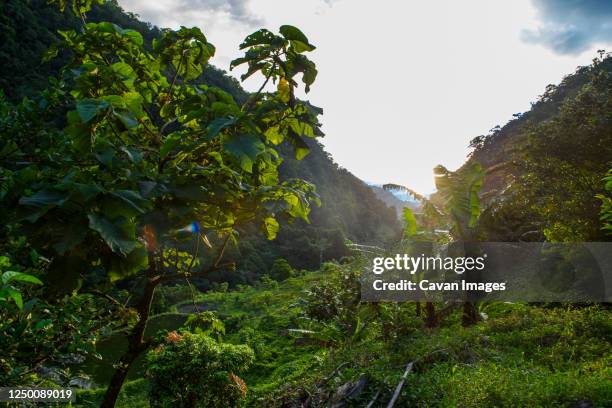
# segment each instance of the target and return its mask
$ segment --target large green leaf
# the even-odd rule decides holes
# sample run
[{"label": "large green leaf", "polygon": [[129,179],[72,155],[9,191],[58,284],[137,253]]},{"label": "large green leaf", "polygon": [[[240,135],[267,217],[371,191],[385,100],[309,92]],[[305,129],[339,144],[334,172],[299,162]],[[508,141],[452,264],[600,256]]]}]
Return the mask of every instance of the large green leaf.
[{"label": "large green leaf", "polygon": [[6,284],[12,281],[16,281],[29,283],[42,285],[43,284],[37,277],[27,274],[19,272],[13,271],[7,271],[2,274],[2,283]]},{"label": "large green leaf", "polygon": [[305,92],[309,93],[310,87],[316,79],[318,72],[314,63],[305,56],[301,54],[294,54],[289,60],[289,64],[291,68],[291,74],[303,73],[302,80],[305,85]]},{"label": "large green leaf", "polygon": [[35,208],[37,210],[32,212],[24,218],[31,222],[35,222],[51,209],[57,206],[60,206],[65,203],[68,198],[66,194],[54,190],[44,189],[28,197],[23,197],[19,200],[19,204],[26,206]]},{"label": "large green leaf", "polygon": [[415,216],[411,209],[408,207],[403,207],[403,216],[405,223],[404,236],[410,237],[416,234],[417,230],[417,224]]},{"label": "large green leaf", "polygon": [[141,118],[146,115],[143,108],[143,96],[136,92],[125,92],[122,96],[126,106],[137,118]]},{"label": "large green leaf", "polygon": [[263,225],[268,239],[271,240],[275,239],[279,230],[279,224],[277,220],[273,217],[268,217],[264,219],[264,223]]},{"label": "large green leaf", "polygon": [[101,212],[109,219],[113,219],[117,217],[131,218],[145,213],[147,209],[151,207],[151,203],[142,197],[138,192],[130,190],[119,190],[106,194],[100,201]]},{"label": "large green leaf", "polygon": [[168,190],[164,184],[153,181],[148,180],[144,180],[139,183],[139,190],[142,197],[149,199],[158,197],[168,192]]},{"label": "large green leaf", "polygon": [[99,186],[94,183],[88,184],[74,182],[67,178],[67,179],[56,185],[57,189],[70,194],[70,199],[77,199],[83,201],[87,201],[93,198],[104,190]]},{"label": "large green leaf", "polygon": [[75,150],[82,154],[88,154],[91,150],[93,138],[91,134],[91,126],[81,121],[81,116],[75,111],[71,111],[67,113],[68,123],[64,131],[67,136],[69,136]]},{"label": "large green leaf", "polygon": [[139,213],[144,213],[147,208],[150,208],[151,204],[150,202],[141,196],[139,192],[131,190],[116,190],[116,191],[109,193],[113,196],[118,198],[131,207],[131,208]]},{"label": "large green leaf", "polygon": [[124,62],[118,62],[111,65],[111,69],[120,77],[122,82],[127,89],[132,89],[134,81],[137,76],[133,68],[128,64]]},{"label": "large green leaf", "polygon": [[3,299],[12,298],[15,303],[18,307],[20,309],[24,308],[23,307],[23,300],[20,292],[15,289],[11,287],[3,287],[5,288],[0,288],[0,299]]},{"label": "large green leaf", "polygon": [[241,76],[241,80],[244,81],[245,80],[255,73],[268,66],[270,64],[267,62],[250,62],[249,65],[247,72],[242,75]]},{"label": "large green leaf", "polygon": [[251,173],[253,165],[258,155],[265,150],[265,146],[257,136],[246,134],[240,134],[236,135],[228,135],[222,144],[225,150],[237,160],[241,168],[247,172]]},{"label": "large green leaf", "polygon": [[110,104],[106,101],[93,99],[85,99],[78,102],[76,108],[78,114],[82,122],[87,123],[93,119],[97,115],[101,112],[109,108]]},{"label": "large green leaf", "polygon": [[295,153],[295,157],[297,160],[301,160],[309,154],[310,150],[309,146],[305,142],[302,137],[297,134],[290,128],[287,135],[289,142],[293,145]]},{"label": "large green leaf", "polygon": [[113,252],[122,254],[124,256],[128,254],[137,246],[138,242],[135,238],[133,231],[135,227],[134,225],[130,225],[129,221],[122,219],[117,220],[113,222],[103,216],[96,214],[89,214],[88,216],[90,228],[99,233],[102,238],[111,249]]},{"label": "large green leaf", "polygon": [[210,198],[208,191],[204,186],[193,184],[178,184],[169,188],[169,192],[175,196],[175,198],[184,200],[189,201],[203,201]]},{"label": "large green leaf", "polygon": [[222,117],[214,120],[210,123],[206,129],[207,134],[206,135],[206,140],[212,140],[218,135],[220,131],[236,123],[238,118],[232,117]]},{"label": "large green leaf", "polygon": [[144,41],[142,35],[138,32],[134,30],[128,29],[122,29],[121,32],[122,36],[128,38],[137,45],[143,45]]},{"label": "large green leaf", "polygon": [[113,282],[135,274],[147,268],[148,266],[148,254],[145,248],[140,244],[125,257],[111,255],[108,260],[108,267],[107,271],[110,281]]},{"label": "large green leaf", "polygon": [[164,139],[159,151],[161,158],[165,158],[171,152],[179,145],[181,141],[183,136],[179,133],[172,133]]},{"label": "large green leaf", "polygon": [[42,189],[33,195],[28,197],[23,197],[18,201],[22,205],[34,207],[44,207],[61,205],[65,202],[67,198],[66,194],[54,190],[46,189]]},{"label": "large green leaf", "polygon": [[[250,47],[258,45],[267,45],[271,44],[276,40],[277,36],[273,34],[273,33],[266,29],[261,29],[246,37],[246,38],[240,46],[240,50]],[[239,64],[231,63],[235,66]]]},{"label": "large green leaf", "polygon": [[274,126],[267,129],[264,134],[265,135],[267,140],[276,145],[280,144],[284,139],[284,135],[282,134],[279,126]]},{"label": "large green leaf", "polygon": [[112,114],[118,119],[120,120],[123,125],[126,129],[132,129],[138,126],[138,122],[136,118],[129,111],[125,110],[113,110]]},{"label": "large green leaf", "polygon": [[285,39],[290,40],[291,44],[296,52],[300,53],[306,51],[313,51],[316,47],[310,44],[306,36],[297,28],[293,26],[289,25],[282,25],[279,30]]},{"label": "large green leaf", "polygon": [[294,26],[288,25],[284,25],[280,27],[279,32],[288,40],[297,40],[305,43],[309,42],[307,38],[302,31]]},{"label": "large green leaf", "polygon": [[120,149],[122,151],[127,155],[131,162],[138,164],[143,160],[143,156],[141,152],[136,148],[134,148],[122,146]]},{"label": "large green leaf", "polygon": [[111,148],[106,148],[98,150],[94,154],[94,155],[98,161],[108,168],[111,169],[113,168],[115,156],[115,150]]}]

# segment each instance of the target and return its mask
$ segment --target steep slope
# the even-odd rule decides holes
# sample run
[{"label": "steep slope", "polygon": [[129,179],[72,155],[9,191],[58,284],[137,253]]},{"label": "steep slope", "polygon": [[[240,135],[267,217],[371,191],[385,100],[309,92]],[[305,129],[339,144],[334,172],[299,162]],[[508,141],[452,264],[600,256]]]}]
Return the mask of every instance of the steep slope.
[{"label": "steep slope", "polygon": [[418,202],[412,201],[407,201],[399,199],[396,195],[391,192],[386,190],[379,186],[375,185],[368,185],[374,192],[379,200],[383,201],[387,206],[395,209],[398,216],[400,218],[404,208],[408,207],[413,210],[417,209],[419,205]]},{"label": "steep slope", "polygon": [[394,217],[394,211],[379,200],[367,184],[334,162],[330,154],[324,151],[323,147],[317,142],[310,143],[311,152],[305,159],[298,161],[287,154],[281,169],[281,174],[286,177],[297,177],[305,179],[315,184],[321,197],[322,207],[313,209],[312,216],[312,224],[326,228],[338,228],[350,239],[360,243],[383,244],[394,238],[399,232],[397,223]]},{"label": "steep slope", "polygon": [[478,161],[487,172],[481,194],[484,211],[480,227],[481,238],[489,240],[570,241],[602,241],[611,239],[602,229],[600,214],[602,198],[608,195],[602,178],[612,165],[612,122],[610,114],[612,103],[612,58],[603,52],[588,66],[579,68],[557,85],[548,85],[544,93],[528,112],[518,115],[504,126],[496,129],[491,134],[473,139],[471,145],[474,149],[468,162],[458,171],[462,171]]},{"label": "steep slope", "polygon": [[[543,94],[539,96],[537,101],[533,102],[530,110],[521,114],[514,115],[514,118],[503,126],[494,128],[491,133],[474,138],[469,145],[474,149],[467,162],[462,168],[467,168],[472,162],[479,162],[486,170],[504,164],[509,164],[514,160],[518,159],[518,154],[527,141],[529,131],[535,126],[543,123],[557,116],[560,108],[564,102],[576,96],[584,86],[588,84],[591,76],[595,70],[612,72],[612,59],[606,58],[596,68],[592,65],[578,67],[574,73],[566,76],[558,85],[548,84]],[[483,193],[501,190],[507,185],[508,175],[517,174],[517,168],[506,167],[504,170],[488,175],[483,186]]]},{"label": "steep slope", "polygon": [[[49,76],[55,76],[59,68],[65,64],[65,56],[46,63],[42,62],[43,54],[56,39],[58,30],[78,29],[80,22],[67,10],[60,14],[56,5],[49,5],[46,0],[3,0],[0,4],[0,70],[0,87],[10,100],[16,101],[25,96],[31,96],[45,86]],[[95,5],[88,16],[90,22],[111,21],[123,27],[139,31],[148,43],[159,34],[159,30],[150,24],[141,21],[133,14],[124,12],[115,0],[108,0],[104,6]]]}]

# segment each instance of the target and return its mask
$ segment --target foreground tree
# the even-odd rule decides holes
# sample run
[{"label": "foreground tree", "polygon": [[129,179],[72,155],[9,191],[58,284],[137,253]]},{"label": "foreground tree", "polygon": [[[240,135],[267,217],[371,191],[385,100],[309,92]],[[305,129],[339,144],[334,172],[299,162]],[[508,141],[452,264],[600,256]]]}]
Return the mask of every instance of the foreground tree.
[{"label": "foreground tree", "polygon": [[[237,239],[236,226],[256,222],[272,240],[279,229],[278,218],[307,218],[310,202],[318,201],[313,185],[298,179],[279,182],[278,167],[282,161],[275,147],[286,140],[294,146],[297,159],[309,153],[305,139],[318,136],[318,109],[296,100],[294,93],[300,73],[307,92],[317,73],[314,65],[303,53],[315,49],[295,26],[281,26],[279,36],[265,29],[251,34],[240,47],[247,53],[231,65],[249,64],[244,79],[258,72],[264,75],[262,87],[241,106],[220,89],[196,82],[215,50],[198,28],[168,30],[148,48],[139,33],[108,23],[86,24],[80,32],[61,32],[62,42],[49,51],[49,58],[64,49],[73,56],[60,81],[43,95],[33,114],[48,119],[38,128],[25,123],[1,134],[3,145],[11,147],[3,151],[3,172],[9,180],[4,208],[11,233],[25,235],[32,246],[51,261],[45,277],[48,298],[68,292],[89,291],[110,298],[110,292],[117,283],[128,279],[139,286],[132,292],[140,296],[128,302],[137,318],[128,335],[128,349],[119,360],[102,406],[113,407],[132,362],[152,344],[144,335],[156,286],[178,279],[190,279],[217,270],[232,270],[235,264],[222,261],[227,244]],[[75,3],[76,11],[82,17],[92,1]],[[264,92],[270,82],[277,84],[276,93]],[[56,112],[68,111],[64,127]]]}]

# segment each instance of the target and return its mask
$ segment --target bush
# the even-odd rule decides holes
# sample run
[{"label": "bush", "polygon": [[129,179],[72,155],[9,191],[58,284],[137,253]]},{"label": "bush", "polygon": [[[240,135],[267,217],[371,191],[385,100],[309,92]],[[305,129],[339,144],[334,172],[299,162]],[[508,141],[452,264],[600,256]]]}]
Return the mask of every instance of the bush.
[{"label": "bush", "polygon": [[283,281],[293,276],[294,275],[294,271],[290,264],[284,259],[280,258],[275,260],[271,268],[270,272],[270,276],[274,279],[278,281]]},{"label": "bush", "polygon": [[242,345],[222,344],[203,334],[169,332],[160,346],[147,354],[147,375],[150,379],[150,386],[149,398],[151,407],[220,408],[234,407],[240,405],[246,396],[247,388],[243,380],[235,374],[244,370],[254,361],[254,353],[248,346]]}]

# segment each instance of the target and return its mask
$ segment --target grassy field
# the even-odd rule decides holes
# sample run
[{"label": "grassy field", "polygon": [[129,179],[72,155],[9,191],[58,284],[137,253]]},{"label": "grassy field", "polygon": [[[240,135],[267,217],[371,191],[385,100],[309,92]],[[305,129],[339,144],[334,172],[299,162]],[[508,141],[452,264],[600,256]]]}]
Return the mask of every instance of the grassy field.
[{"label": "grassy field", "polygon": [[[375,321],[369,322],[367,332],[355,339],[337,341],[332,348],[313,341],[305,342],[299,337],[306,326],[302,312],[304,291],[325,277],[324,272],[313,272],[278,283],[269,280],[255,287],[243,287],[236,291],[199,294],[192,300],[172,305],[171,310],[184,312],[194,308],[215,310],[225,323],[227,332],[224,341],[239,344],[247,344],[255,351],[256,363],[242,376],[248,386],[248,407],[291,406],[310,397],[312,405],[335,399],[349,406],[363,407],[379,393],[374,406],[386,406],[408,362],[415,362],[396,407],[421,406],[462,406],[467,407],[512,406],[536,406],[603,407],[612,406],[612,313],[600,306],[576,307],[560,306],[548,307],[513,304],[492,304],[480,306],[487,319],[470,328],[461,328],[458,312],[447,317],[439,328],[429,330],[416,318],[413,304],[402,305],[396,312],[400,319],[385,339],[381,335],[381,326]],[[118,407],[148,407],[146,378],[138,378],[125,384]],[[160,317],[156,327],[170,329],[180,324],[182,314],[171,313]],[[102,389],[79,393],[79,406],[93,405],[101,398]],[[357,385],[360,378],[363,386],[360,392],[347,396],[345,390]]]}]

